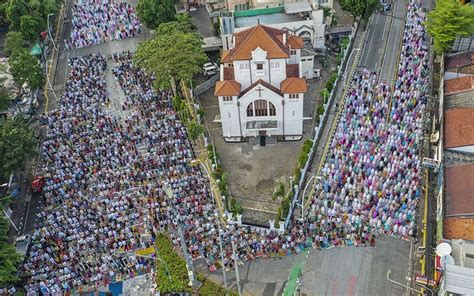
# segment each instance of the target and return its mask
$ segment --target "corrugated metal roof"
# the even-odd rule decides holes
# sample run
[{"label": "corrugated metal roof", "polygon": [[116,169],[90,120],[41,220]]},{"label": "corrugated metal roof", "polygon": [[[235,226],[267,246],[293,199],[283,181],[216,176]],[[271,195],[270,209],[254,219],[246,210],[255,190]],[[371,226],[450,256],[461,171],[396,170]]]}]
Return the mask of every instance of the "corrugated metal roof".
[{"label": "corrugated metal roof", "polygon": [[447,264],[445,272],[444,277],[444,288],[447,292],[460,294],[463,295],[474,295],[474,269],[455,265]]}]

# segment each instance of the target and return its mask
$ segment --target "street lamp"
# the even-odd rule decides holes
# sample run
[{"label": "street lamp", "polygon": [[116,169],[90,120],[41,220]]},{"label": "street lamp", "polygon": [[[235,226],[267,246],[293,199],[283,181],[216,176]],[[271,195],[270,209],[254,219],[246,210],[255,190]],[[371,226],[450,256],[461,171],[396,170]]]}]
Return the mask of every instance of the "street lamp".
[{"label": "street lamp", "polygon": [[224,283],[226,294],[227,296],[228,294],[228,289],[226,273],[224,261],[224,256],[223,252],[222,239],[223,241],[222,234],[223,230],[221,229],[220,220],[221,217],[220,217],[218,212],[216,211],[215,215],[217,218],[217,222],[219,238],[219,244],[221,261]]},{"label": "street lamp", "polygon": [[49,20],[51,15],[52,17],[53,13],[51,13],[47,15],[47,23],[48,35],[53,44],[54,49],[57,50],[57,48],[53,38],[52,37],[51,31],[50,28],[50,22]]},{"label": "street lamp", "polygon": [[176,212],[176,208],[174,207],[173,196],[173,192],[170,185],[168,184],[166,185],[165,186],[165,192],[168,199],[172,204],[171,205],[171,209],[172,207],[174,217],[177,225],[178,233],[180,238],[182,250],[185,257],[186,265],[188,273],[189,283],[191,286],[195,286],[195,279],[193,265],[188,253],[186,245],[182,228],[181,222],[179,218],[180,217]]},{"label": "street lamp", "polygon": [[306,191],[309,185],[314,178],[315,178],[319,180],[322,178],[319,176],[313,175],[308,181],[303,191],[302,195],[302,199],[301,208],[302,206],[301,215],[301,219],[304,220],[304,213],[305,199]]},{"label": "street lamp", "polygon": [[[56,102],[57,100],[57,96],[53,87],[50,80],[50,72],[48,66],[48,63],[52,63],[51,62],[50,60],[46,60],[46,77],[48,85],[55,98]],[[50,65],[49,65],[50,68],[52,66]]]}]

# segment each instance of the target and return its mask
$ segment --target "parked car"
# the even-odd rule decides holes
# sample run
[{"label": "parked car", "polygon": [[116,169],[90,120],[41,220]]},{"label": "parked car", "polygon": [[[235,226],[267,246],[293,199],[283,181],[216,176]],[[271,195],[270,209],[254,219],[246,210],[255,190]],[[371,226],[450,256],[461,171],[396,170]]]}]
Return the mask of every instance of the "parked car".
[{"label": "parked car", "polygon": [[46,180],[44,176],[36,176],[33,180],[31,185],[31,189],[33,193],[41,193],[45,184]]},{"label": "parked car", "polygon": [[23,235],[15,239],[15,248],[17,253],[23,256],[23,258],[25,258],[29,248],[31,242],[31,238],[30,235]]},{"label": "parked car", "polygon": [[205,77],[214,75],[218,73],[219,72],[219,68],[217,64],[216,63],[212,63],[208,62],[203,65],[203,74]]}]

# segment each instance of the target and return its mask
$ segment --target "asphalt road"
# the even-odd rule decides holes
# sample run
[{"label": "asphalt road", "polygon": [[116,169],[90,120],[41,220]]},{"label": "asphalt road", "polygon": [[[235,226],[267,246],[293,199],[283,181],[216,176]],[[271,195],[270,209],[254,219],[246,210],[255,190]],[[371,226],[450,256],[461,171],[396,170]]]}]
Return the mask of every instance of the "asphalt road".
[{"label": "asphalt road", "polygon": [[389,83],[393,80],[398,63],[401,35],[403,30],[406,11],[406,3],[402,0],[396,0],[392,2],[392,9],[387,12],[374,14],[368,28],[368,36],[359,66],[378,73],[380,81],[384,81]]},{"label": "asphalt road", "polygon": [[386,42],[385,53],[381,62],[381,70],[379,78],[381,82],[382,81],[390,83],[397,77],[395,77],[398,66],[400,47],[402,39],[402,35],[405,21],[406,9],[406,3],[403,1],[396,1],[391,12],[391,16],[388,16],[390,25],[390,29],[388,33]]}]

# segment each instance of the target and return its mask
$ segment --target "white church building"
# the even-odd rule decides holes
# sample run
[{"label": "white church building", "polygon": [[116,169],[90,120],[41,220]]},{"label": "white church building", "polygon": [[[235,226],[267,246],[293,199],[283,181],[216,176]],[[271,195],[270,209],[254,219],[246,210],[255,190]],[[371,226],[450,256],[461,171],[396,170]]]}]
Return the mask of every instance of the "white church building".
[{"label": "white church building", "polygon": [[220,111],[220,121],[222,125],[222,134],[225,140],[231,142],[245,141],[250,137],[260,137],[260,144],[264,146],[266,137],[275,137],[279,140],[298,140],[302,138],[303,132],[303,105],[304,95],[307,91],[306,79],[302,78],[301,50],[303,49],[303,40],[300,36],[290,35],[287,31],[260,25],[233,34],[233,47],[223,52],[221,59],[220,78],[215,87],[215,94],[218,98]]}]

